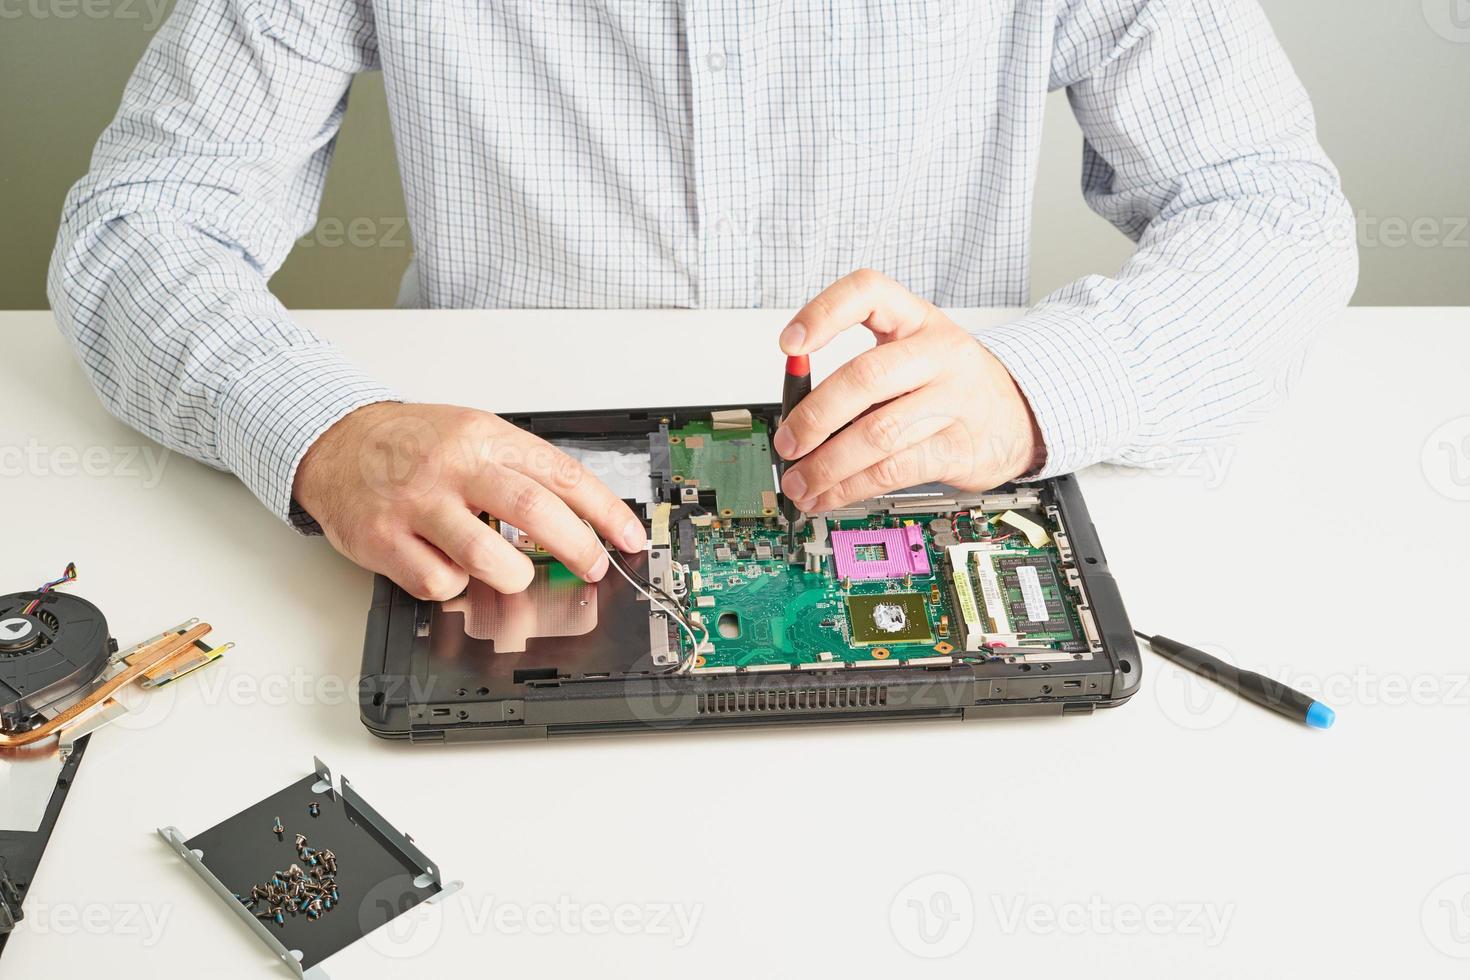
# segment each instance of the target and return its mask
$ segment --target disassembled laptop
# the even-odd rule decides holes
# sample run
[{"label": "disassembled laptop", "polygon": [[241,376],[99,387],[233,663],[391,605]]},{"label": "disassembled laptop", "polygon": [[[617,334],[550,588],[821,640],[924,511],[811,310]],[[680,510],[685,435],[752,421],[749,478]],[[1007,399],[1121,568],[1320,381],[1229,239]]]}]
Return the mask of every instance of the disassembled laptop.
[{"label": "disassembled laptop", "polygon": [[[521,529],[486,518],[536,564],[532,586],[522,595],[502,595],[475,581],[459,598],[440,604],[418,602],[380,579],[364,660],[364,720],[377,734],[415,738],[542,737],[711,720],[713,715],[842,713],[924,711],[909,698],[896,696],[895,683],[985,681],[973,698],[961,689],[930,706],[941,713],[969,715],[983,705],[1070,702],[1079,708],[1119,702],[1136,687],[1136,647],[1071,478],[971,495],[940,486],[915,488],[787,524],[781,513],[770,442],[777,406],[510,417],[572,453],[643,510],[651,544],[642,555],[610,553],[615,573],[594,585],[577,579]],[[625,712],[617,703],[643,697],[633,682],[653,682],[663,705]],[[1085,531],[1085,555],[1076,546],[1074,523]],[[858,676],[883,678],[883,685],[853,684]]]}]

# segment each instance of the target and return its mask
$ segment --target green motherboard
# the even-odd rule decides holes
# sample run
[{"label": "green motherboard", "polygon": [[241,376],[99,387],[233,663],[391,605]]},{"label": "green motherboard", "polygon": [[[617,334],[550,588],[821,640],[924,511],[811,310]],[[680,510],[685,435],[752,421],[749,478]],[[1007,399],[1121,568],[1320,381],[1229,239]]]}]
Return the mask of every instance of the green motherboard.
[{"label": "green motherboard", "polygon": [[[745,429],[721,429],[708,422],[693,422],[668,431],[670,479],[693,504],[673,512],[672,521],[689,523],[670,534],[680,596],[695,623],[703,628],[692,669],[702,672],[819,667],[823,664],[918,664],[954,660],[1083,658],[1091,652],[1082,595],[1063,535],[1046,507],[991,512],[970,507],[920,513],[874,507],[850,509],[807,520],[793,538],[779,515],[767,428],[758,419]],[[680,638],[682,653],[690,653],[689,640]]]}]

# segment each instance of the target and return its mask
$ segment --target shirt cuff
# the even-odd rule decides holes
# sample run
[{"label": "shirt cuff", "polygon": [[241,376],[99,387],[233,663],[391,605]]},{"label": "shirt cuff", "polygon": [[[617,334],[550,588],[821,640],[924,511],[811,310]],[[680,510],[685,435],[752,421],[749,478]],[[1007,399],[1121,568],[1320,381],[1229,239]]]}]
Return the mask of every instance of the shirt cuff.
[{"label": "shirt cuff", "polygon": [[974,336],[1005,366],[1028,402],[1047,450],[1044,465],[1022,479],[1038,480],[1070,472],[1096,462],[1117,458],[1134,440],[1142,418],[1127,364],[1086,310],[1041,306],[1010,323],[974,331]]},{"label": "shirt cuff", "polygon": [[327,343],[275,349],[229,384],[219,406],[218,452],[221,459],[271,511],[303,533],[320,533],[320,527],[292,498],[293,479],[302,457],[319,436],[344,416],[365,405],[399,399],[392,391],[360,372]]}]

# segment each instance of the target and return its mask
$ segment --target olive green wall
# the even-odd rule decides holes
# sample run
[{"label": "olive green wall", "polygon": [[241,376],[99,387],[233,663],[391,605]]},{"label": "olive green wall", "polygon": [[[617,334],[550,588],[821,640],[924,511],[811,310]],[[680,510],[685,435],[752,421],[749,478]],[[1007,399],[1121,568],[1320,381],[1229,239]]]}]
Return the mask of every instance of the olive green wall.
[{"label": "olive green wall", "polygon": [[[1322,140],[1341,169],[1349,196],[1358,212],[1363,271],[1356,302],[1365,305],[1470,305],[1470,23],[1463,0],[1262,0],[1317,105]],[[0,309],[45,308],[44,278],[63,195],[85,169],[95,137],[113,114],[128,74],[168,7],[167,0],[0,0],[0,198],[8,230],[0,241]],[[379,77],[358,79],[317,225],[271,282],[281,299],[293,307],[375,307],[392,305],[399,276],[411,253]],[[1113,271],[1128,251],[1129,243],[1086,209],[1079,194],[1080,135],[1059,94],[1049,111],[1035,222],[1034,289],[1038,296],[1084,273]]]},{"label": "olive green wall", "polygon": [[[0,213],[9,216],[7,234],[0,236],[0,309],[46,309],[45,274],[65,192],[86,171],[97,136],[114,115],[126,81],[171,0],[0,0]],[[304,238],[272,281],[273,290],[290,306],[302,308],[390,307],[411,251],[380,76],[372,74],[357,79],[315,231]],[[110,13],[104,17],[85,16],[86,9]]]}]

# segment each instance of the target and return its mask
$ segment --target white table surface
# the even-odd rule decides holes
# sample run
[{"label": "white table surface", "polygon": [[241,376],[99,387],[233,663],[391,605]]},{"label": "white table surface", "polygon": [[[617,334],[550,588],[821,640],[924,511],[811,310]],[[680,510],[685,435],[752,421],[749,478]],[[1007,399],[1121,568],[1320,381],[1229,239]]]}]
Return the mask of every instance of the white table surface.
[{"label": "white table surface", "polygon": [[[1122,708],[1081,717],[438,747],[380,742],[361,727],[353,694],[372,577],[273,519],[235,479],[175,455],[150,474],[160,449],[108,416],[95,398],[46,312],[0,314],[6,381],[0,388],[0,496],[6,512],[3,592],[31,588],[74,559],[82,573],[73,590],[100,605],[124,645],[196,615],[238,646],[222,663],[161,695],[94,739],[0,971],[3,977],[288,975],[153,833],[169,823],[192,835],[307,773],[317,754],[420,845],[464,891],[438,908],[327,961],[333,977],[520,976],[738,977],[1055,975],[1152,976],[1465,976],[1470,961],[1470,834],[1466,834],[1470,649],[1470,310],[1356,309],[1323,332],[1289,405],[1232,447],[1169,474],[1096,467],[1081,475],[1086,498],[1135,625],[1204,646],[1321,695],[1339,711],[1335,729],[1316,733],[1219,694],[1148,653],[1142,692]],[[781,316],[764,312],[348,312],[301,312],[301,319],[410,396],[511,411],[774,400]],[[813,361],[820,376],[868,343],[857,331]],[[1005,310],[956,314],[973,324],[1005,318]]]}]

